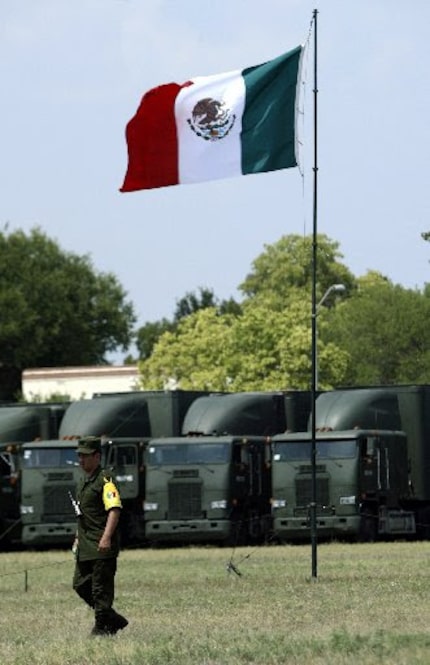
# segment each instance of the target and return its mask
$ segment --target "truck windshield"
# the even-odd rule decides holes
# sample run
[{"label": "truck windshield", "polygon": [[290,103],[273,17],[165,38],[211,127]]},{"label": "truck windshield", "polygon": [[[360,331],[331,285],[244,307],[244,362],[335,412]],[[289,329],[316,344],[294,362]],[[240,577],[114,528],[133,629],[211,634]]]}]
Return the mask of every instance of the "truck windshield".
[{"label": "truck windshield", "polygon": [[228,443],[197,443],[163,444],[149,447],[148,463],[153,466],[168,465],[215,464],[223,464],[229,461],[229,452],[231,448]]},{"label": "truck windshield", "polygon": [[[326,459],[355,458],[357,449],[357,442],[354,440],[338,440],[334,441],[316,441],[316,455],[317,459]],[[310,461],[311,457],[311,442],[299,442],[280,442],[274,444],[273,462],[286,461]]]},{"label": "truck windshield", "polygon": [[76,448],[68,448],[29,448],[24,450],[22,463],[24,468],[38,468],[79,466],[76,450]]}]

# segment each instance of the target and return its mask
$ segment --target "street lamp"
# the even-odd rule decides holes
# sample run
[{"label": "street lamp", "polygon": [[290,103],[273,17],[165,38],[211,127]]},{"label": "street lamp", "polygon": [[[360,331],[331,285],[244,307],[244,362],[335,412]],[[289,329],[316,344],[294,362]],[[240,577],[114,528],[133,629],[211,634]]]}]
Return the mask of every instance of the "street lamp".
[{"label": "street lamp", "polygon": [[[316,394],[318,387],[318,367],[317,344],[317,317],[322,305],[333,292],[343,292],[347,289],[344,284],[332,284],[326,291],[320,301],[316,304],[316,293],[315,270],[314,272],[312,302],[312,390],[311,443],[311,501],[309,505],[312,555],[312,579],[317,580],[317,489],[316,466],[316,456],[317,452],[316,447]],[[316,241],[313,248],[316,255]],[[314,255],[314,267],[316,264],[316,258]]]},{"label": "street lamp", "polygon": [[[340,282],[336,284],[332,284],[326,291],[316,306],[315,313],[316,318],[321,307],[327,299],[333,292],[338,293],[342,293],[346,291],[346,286]],[[317,338],[317,324],[315,327],[315,335],[316,339],[315,348],[315,390],[319,389],[318,388],[318,361]]]}]

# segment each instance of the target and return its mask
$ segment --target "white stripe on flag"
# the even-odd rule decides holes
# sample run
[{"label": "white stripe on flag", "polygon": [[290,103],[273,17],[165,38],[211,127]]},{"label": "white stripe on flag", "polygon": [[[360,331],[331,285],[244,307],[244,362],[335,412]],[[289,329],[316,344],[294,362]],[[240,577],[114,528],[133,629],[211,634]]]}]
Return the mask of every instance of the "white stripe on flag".
[{"label": "white stripe on flag", "polygon": [[[241,175],[241,138],[242,118],[245,101],[245,86],[241,71],[235,71],[218,75],[194,78],[192,85],[181,89],[175,103],[175,114],[178,132],[179,178],[179,183],[190,183]],[[192,119],[192,112],[196,104],[203,99],[211,99],[224,103],[229,112],[228,132],[224,137],[213,140],[206,140],[192,129],[188,121]]]}]

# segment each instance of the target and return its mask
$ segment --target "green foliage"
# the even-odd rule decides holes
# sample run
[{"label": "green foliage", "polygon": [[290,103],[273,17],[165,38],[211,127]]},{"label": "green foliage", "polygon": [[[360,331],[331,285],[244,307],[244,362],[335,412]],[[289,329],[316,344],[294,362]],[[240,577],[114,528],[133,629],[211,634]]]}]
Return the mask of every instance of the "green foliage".
[{"label": "green foliage", "polygon": [[[179,322],[183,319],[203,309],[214,308],[220,314],[240,315],[241,311],[241,306],[232,298],[225,300],[219,301],[212,290],[202,287],[198,288],[199,293],[191,292],[187,292],[184,297],[177,301],[172,322],[165,318],[154,322],[148,322],[139,328],[136,335],[137,339],[136,345],[138,350],[140,362],[146,360],[151,356],[154,346],[165,332],[175,333]],[[135,362],[132,358],[127,359]]]},{"label": "green foliage", "polygon": [[49,395],[43,396],[39,394],[32,394],[30,399],[25,400],[21,399],[20,401],[25,401],[31,403],[69,403],[73,400],[70,395],[62,393],[52,393]]},{"label": "green foliage", "polygon": [[0,364],[20,370],[24,367],[99,364],[105,362],[105,354],[119,347],[126,349],[132,339],[132,329],[135,319],[132,304],[125,301],[125,293],[114,275],[109,273],[96,273],[89,258],[65,252],[57,244],[38,229],[34,229],[27,235],[20,230],[9,234],[6,229],[0,233],[0,307],[2,314],[0,325]]},{"label": "green foliage", "polygon": [[[266,246],[265,252],[254,261],[254,270],[240,287],[247,297],[241,305],[231,301],[219,303],[210,290],[200,289],[200,298],[187,294],[176,311],[177,327],[161,335],[152,349],[151,355],[143,357],[140,366],[144,389],[159,389],[172,384],[185,389],[228,390],[237,391],[297,389],[309,389],[311,380],[311,239],[292,235],[284,237],[273,246]],[[355,284],[354,278],[338,260],[338,245],[323,236],[319,236],[319,249],[321,276],[319,289],[322,297],[327,287],[340,282],[353,291]],[[325,346],[321,340],[321,360],[325,363],[324,386],[331,387],[343,381],[348,362],[348,353],[334,342]],[[326,304],[334,306],[336,298]]]},{"label": "green foliage", "polygon": [[393,284],[384,278],[375,279],[375,272],[359,280],[359,290],[355,295],[339,305],[330,315],[330,325],[325,329],[324,337],[342,348],[348,349],[349,359],[346,377],[348,383],[352,385],[384,385],[400,383],[430,383],[430,328],[428,324],[430,317],[430,291],[427,287],[423,293]]},{"label": "green foliage", "polygon": [[229,331],[235,318],[228,314],[220,316],[215,308],[206,308],[189,315],[182,319],[178,324],[175,331],[164,333],[157,342],[150,358],[140,364],[142,386],[146,389],[163,389],[172,381],[179,382],[181,389],[226,390],[228,386],[228,359],[226,353],[228,346]]},{"label": "green foliage", "polygon": [[174,316],[174,322],[177,322],[183,318],[198,311],[198,310],[217,306],[217,300],[213,291],[213,290],[199,286],[199,295],[193,292],[187,292],[184,297],[177,301]]},{"label": "green foliage", "polygon": [[[281,308],[285,307],[293,293],[299,291],[302,297],[305,292],[310,299],[312,282],[313,258],[313,236],[301,236],[292,234],[284,236],[278,241],[271,245],[265,245],[265,251],[254,260],[251,271],[239,287],[248,299],[258,296],[270,297],[273,306]],[[350,271],[339,261],[342,257],[338,249],[339,244],[329,239],[324,235],[317,235],[317,299],[318,301],[332,284],[343,283],[350,294],[355,284],[355,279]]]},{"label": "green foliage", "polygon": [[140,359],[143,360],[149,358],[152,353],[155,344],[161,336],[163,334],[168,331],[172,331],[176,328],[175,324],[169,321],[165,318],[161,319],[161,320],[153,322],[148,322],[139,328],[136,335],[136,344]]},{"label": "green foliage", "polygon": [[[170,334],[160,334],[150,356],[145,356],[141,365],[143,387],[148,388],[162,388],[170,381],[182,388],[221,390],[252,390],[309,389],[311,381],[311,335],[312,237],[290,235],[267,247],[253,263],[251,271],[240,287],[245,296],[241,304],[223,310],[211,291],[200,289],[200,297],[187,295],[178,310],[184,315]],[[321,300],[332,285],[341,284],[346,287],[342,295],[333,291],[317,311],[317,369],[318,389],[328,389],[341,385],[375,385],[430,382],[430,284],[422,292],[394,285],[387,277],[374,270],[357,279],[342,263],[337,243],[320,234],[317,245],[318,257],[317,303]],[[211,304],[206,315],[200,315],[201,307]]]},{"label": "green foliage", "polygon": [[[310,387],[311,364],[310,347],[310,317],[309,306],[302,300],[297,300],[281,313],[259,303],[254,304],[250,301],[245,305],[241,316],[221,315],[213,308],[201,310],[181,321],[174,333],[164,333],[155,346],[151,357],[140,364],[142,385],[146,389],[162,389],[171,381],[183,389],[227,390],[235,391],[305,389]],[[333,343],[325,349],[325,358],[329,369],[326,379],[334,385],[340,380],[347,363],[346,354]]]}]

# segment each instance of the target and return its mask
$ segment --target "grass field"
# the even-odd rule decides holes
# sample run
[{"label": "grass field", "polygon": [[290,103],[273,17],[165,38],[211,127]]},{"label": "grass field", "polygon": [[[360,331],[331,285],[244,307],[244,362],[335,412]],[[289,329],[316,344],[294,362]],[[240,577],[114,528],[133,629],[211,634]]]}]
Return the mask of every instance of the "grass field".
[{"label": "grass field", "polygon": [[[114,637],[89,637],[94,616],[71,590],[73,559],[71,553],[61,551],[0,553],[0,664],[11,665],[279,665],[292,663],[319,664],[409,665],[430,663],[430,542],[411,543],[345,544],[334,543],[318,545],[318,580],[311,581],[311,546],[274,546],[251,549],[195,548],[123,551],[119,559],[116,608],[130,619],[130,625]],[[232,556],[242,576],[227,572],[226,565]]]}]

